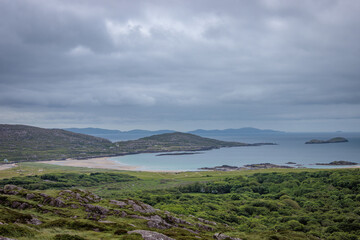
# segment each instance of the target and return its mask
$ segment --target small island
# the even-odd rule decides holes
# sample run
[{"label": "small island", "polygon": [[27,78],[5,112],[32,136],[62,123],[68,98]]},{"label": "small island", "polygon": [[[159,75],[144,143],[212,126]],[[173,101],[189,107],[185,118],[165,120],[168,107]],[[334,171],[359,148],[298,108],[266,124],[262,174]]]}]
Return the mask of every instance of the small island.
[{"label": "small island", "polygon": [[334,166],[345,165],[343,166],[350,165],[357,165],[357,163],[348,161],[332,161],[334,162],[326,163],[317,163],[314,165],[323,165],[330,166]]},{"label": "small island", "polygon": [[207,167],[199,168],[199,170],[203,170],[220,171],[229,171],[248,170],[262,169],[275,168],[292,168],[294,167],[279,165],[268,163],[260,163],[258,164],[251,164],[245,165],[242,167],[241,167],[226,165],[211,167]]},{"label": "small island", "polygon": [[348,139],[341,137],[334,137],[336,138],[332,138],[328,140],[323,140],[313,139],[307,142],[304,143],[306,144],[321,144],[332,143],[336,143],[349,142]]}]

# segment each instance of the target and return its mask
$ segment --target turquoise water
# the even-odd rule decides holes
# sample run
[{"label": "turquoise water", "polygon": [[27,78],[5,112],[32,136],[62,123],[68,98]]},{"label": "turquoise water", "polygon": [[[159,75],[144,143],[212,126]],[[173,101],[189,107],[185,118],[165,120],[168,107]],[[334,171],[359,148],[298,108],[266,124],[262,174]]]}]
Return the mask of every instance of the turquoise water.
[{"label": "turquoise water", "polygon": [[[360,133],[296,133],[288,134],[267,135],[237,136],[205,136],[208,137],[230,141],[237,141],[250,143],[261,142],[273,142],[279,145],[273,145],[254,147],[240,147],[216,149],[208,151],[203,151],[202,154],[186,155],[177,155],[155,156],[158,154],[149,153],[123,156],[111,158],[113,160],[125,165],[138,166],[137,170],[182,171],[194,171],[202,167],[212,167],[225,164],[236,166],[242,166],[247,164],[264,163],[271,163],[281,165],[286,165],[286,162],[294,162],[308,168],[333,168],[339,166],[323,166],[313,165],[316,163],[325,163],[342,160],[360,163]],[[307,141],[315,138],[325,140],[338,136],[345,137],[350,141],[346,143],[324,144],[303,144]]]}]

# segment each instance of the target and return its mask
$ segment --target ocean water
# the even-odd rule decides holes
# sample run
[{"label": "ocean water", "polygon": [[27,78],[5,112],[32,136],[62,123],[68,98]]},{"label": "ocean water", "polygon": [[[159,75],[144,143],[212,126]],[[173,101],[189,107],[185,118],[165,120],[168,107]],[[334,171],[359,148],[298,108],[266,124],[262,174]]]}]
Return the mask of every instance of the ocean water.
[{"label": "ocean water", "polygon": [[[247,164],[268,163],[284,165],[288,162],[294,162],[302,165],[299,167],[314,168],[334,168],[340,166],[323,166],[315,165],[315,163],[327,163],[341,160],[355,162],[360,165],[360,133],[288,133],[284,134],[274,134],[239,136],[204,136],[221,140],[245,142],[247,143],[268,142],[276,143],[279,145],[271,145],[252,147],[242,147],[224,148],[207,151],[202,151],[201,154],[187,155],[177,155],[155,156],[158,154],[149,153],[123,156],[111,158],[113,160],[125,165],[137,166],[137,170],[162,171],[195,171],[202,167],[212,167],[222,165],[242,166]],[[305,142],[314,139],[319,139],[326,140],[338,136],[345,137],[350,141],[346,143],[320,144],[305,144]]]}]

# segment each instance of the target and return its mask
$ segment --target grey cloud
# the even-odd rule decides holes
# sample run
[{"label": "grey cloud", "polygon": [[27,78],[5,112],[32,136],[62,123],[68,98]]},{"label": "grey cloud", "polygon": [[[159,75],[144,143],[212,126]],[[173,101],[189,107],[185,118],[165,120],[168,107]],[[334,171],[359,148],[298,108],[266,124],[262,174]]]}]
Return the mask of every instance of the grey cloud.
[{"label": "grey cloud", "polygon": [[[250,126],[253,122],[264,128],[276,121],[294,121],[302,119],[311,125],[304,124],[303,129],[314,130],[315,126],[310,124],[314,119],[329,119],[359,118],[360,90],[359,72],[360,56],[360,15],[360,4],[356,1],[339,0],[301,1],[270,0],[248,1],[125,1],[47,1],[43,0],[27,1],[16,1],[5,0],[0,2],[0,108],[7,110],[0,117],[0,122],[18,122],[21,110],[30,119],[39,112],[38,124],[70,125],[78,124],[121,128],[122,124],[136,128],[147,126],[162,128],[178,124],[179,128],[188,127],[194,124],[193,128],[205,127],[198,123],[202,121],[209,126],[220,124],[227,127],[237,127],[236,122]],[[348,127],[358,130],[359,124]]]}]

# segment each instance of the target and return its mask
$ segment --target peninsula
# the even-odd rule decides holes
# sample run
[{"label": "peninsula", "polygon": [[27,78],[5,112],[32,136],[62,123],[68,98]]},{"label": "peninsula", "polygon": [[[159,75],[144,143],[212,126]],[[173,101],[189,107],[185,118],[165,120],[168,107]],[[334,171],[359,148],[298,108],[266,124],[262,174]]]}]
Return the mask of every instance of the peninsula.
[{"label": "peninsula", "polygon": [[84,134],[75,133],[60,129],[47,129],[23,125],[14,125],[0,124],[0,159],[7,159],[10,163],[24,161],[55,160],[64,160],[69,158],[76,159],[81,159],[118,156],[131,154],[146,153],[179,152],[191,152],[208,150],[229,147],[255,146],[266,145],[272,145],[275,143],[256,143],[252,144],[237,142],[222,141],[214,139],[201,137],[193,134],[177,132],[155,135],[134,140],[114,142],[105,139]]}]

